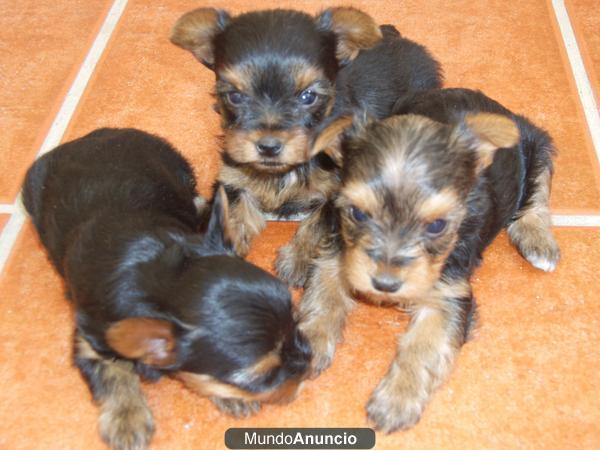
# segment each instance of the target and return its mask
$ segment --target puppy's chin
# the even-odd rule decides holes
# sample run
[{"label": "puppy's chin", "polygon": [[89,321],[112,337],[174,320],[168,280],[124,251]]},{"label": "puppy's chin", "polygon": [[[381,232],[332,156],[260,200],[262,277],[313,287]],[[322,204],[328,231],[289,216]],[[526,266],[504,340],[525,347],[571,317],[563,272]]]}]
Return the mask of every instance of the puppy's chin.
[{"label": "puppy's chin", "polygon": [[373,289],[363,290],[352,289],[352,296],[356,299],[366,303],[371,303],[380,306],[393,306],[404,307],[407,303],[407,299],[403,296],[396,294],[390,294],[377,291]]},{"label": "puppy's chin", "polygon": [[293,169],[296,165],[292,165],[277,161],[269,161],[259,160],[250,164],[256,171],[271,174],[281,174],[289,171]]}]

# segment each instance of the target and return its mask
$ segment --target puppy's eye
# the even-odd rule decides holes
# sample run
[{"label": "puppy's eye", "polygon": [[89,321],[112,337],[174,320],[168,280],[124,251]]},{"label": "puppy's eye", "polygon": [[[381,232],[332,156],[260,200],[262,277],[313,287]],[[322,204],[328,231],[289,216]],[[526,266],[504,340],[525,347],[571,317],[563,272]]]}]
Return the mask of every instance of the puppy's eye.
[{"label": "puppy's eye", "polygon": [[352,206],[350,209],[350,213],[354,220],[358,222],[364,222],[368,220],[369,218],[368,214],[356,207]]},{"label": "puppy's eye", "polygon": [[244,100],[245,99],[245,95],[237,91],[232,91],[227,93],[227,98],[229,102],[233,105],[237,105],[241,104]]},{"label": "puppy's eye", "polygon": [[426,232],[431,235],[437,235],[443,232],[446,228],[447,224],[446,220],[442,219],[438,219],[426,225]]},{"label": "puppy's eye", "polygon": [[317,95],[313,90],[307,89],[302,92],[298,97],[300,102],[301,103],[305,106],[309,106],[313,105],[316,101],[318,96]]}]

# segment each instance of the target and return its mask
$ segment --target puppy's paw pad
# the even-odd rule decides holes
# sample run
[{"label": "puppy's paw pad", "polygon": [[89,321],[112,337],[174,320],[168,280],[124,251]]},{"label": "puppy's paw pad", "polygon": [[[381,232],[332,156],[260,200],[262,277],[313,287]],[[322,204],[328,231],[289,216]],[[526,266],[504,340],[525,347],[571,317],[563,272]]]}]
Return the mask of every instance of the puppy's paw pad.
[{"label": "puppy's paw pad", "polygon": [[102,413],[99,420],[100,434],[110,447],[117,450],[141,450],[147,448],[154,432],[154,426],[152,414],[148,407],[143,403],[132,403],[124,405],[119,405]]},{"label": "puppy's paw pad", "polygon": [[385,389],[378,388],[372,395],[367,405],[367,415],[368,419],[373,425],[375,429],[387,433],[412,427],[419,421],[423,410],[423,404],[416,399],[404,398],[399,397]]},{"label": "puppy's paw pad", "polygon": [[260,402],[256,401],[250,401],[250,402],[238,399],[212,398],[213,402],[221,412],[237,418],[243,418],[248,417],[256,413],[260,410],[261,406]]}]

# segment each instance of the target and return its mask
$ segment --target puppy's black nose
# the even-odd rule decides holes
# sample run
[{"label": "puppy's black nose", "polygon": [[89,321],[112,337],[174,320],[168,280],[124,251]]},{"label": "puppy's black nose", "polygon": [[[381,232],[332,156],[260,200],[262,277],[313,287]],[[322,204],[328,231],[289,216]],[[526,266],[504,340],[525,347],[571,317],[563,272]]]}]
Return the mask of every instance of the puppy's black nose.
[{"label": "puppy's black nose", "polygon": [[258,152],[261,156],[269,157],[273,157],[278,155],[283,150],[283,146],[280,140],[271,136],[267,136],[260,139],[256,144]]},{"label": "puppy's black nose", "polygon": [[374,288],[379,291],[389,293],[393,293],[399,290],[402,285],[402,282],[396,279],[389,277],[384,277],[376,278],[372,276],[371,281]]}]

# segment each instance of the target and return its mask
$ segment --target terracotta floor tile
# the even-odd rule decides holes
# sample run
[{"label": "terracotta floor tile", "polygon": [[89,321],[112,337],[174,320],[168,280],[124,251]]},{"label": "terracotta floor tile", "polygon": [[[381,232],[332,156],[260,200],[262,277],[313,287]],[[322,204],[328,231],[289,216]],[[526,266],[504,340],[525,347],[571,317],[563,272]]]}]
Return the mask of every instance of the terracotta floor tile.
[{"label": "terracotta floor tile", "polygon": [[[417,428],[388,436],[377,435],[378,449],[426,448],[594,448],[600,441],[600,411],[598,406],[600,387],[600,336],[597,274],[600,270],[600,229],[562,229],[555,231],[564,256],[556,273],[544,274],[529,267],[508,244],[505,236],[501,236],[486,254],[486,258],[474,281],[481,319],[475,338],[464,347],[450,381],[435,395]],[[51,268],[28,223],[0,283],[0,324],[0,356],[0,448],[20,449],[39,448],[100,448],[95,425],[97,411],[80,377],[71,364],[72,313],[62,296],[62,283]],[[266,406],[257,416],[239,421],[222,416],[209,402],[183,389],[177,382],[168,379],[144,386],[158,424],[153,449],[222,448],[224,431],[229,427],[328,426],[366,426],[364,407],[370,393],[384,372],[394,352],[395,333],[404,329],[407,319],[393,310],[359,304],[351,316],[343,344],[339,346],[334,365],[319,378],[306,384],[301,396],[288,406]],[[253,249],[253,260],[269,269],[276,247],[288,239],[293,231],[293,225],[271,225]]]},{"label": "terracotta floor tile", "polygon": [[[600,210],[598,181],[595,177],[591,143],[550,4],[534,0],[512,3],[509,9],[503,1],[460,0],[451,4],[437,0],[409,0],[401,2],[361,0],[352,3],[373,15],[379,23],[394,23],[404,35],[428,46],[444,65],[448,86],[460,86],[481,89],[515,111],[524,114],[551,132],[560,151],[551,203],[556,212],[596,212]],[[131,0],[115,34],[114,39],[76,116],[68,135],[71,139],[101,126],[134,126],[165,136],[190,158],[201,177],[201,190],[207,194],[218,167],[218,115],[211,110],[214,76],[186,52],[170,44],[168,38],[170,28],[181,14],[199,5],[193,0],[159,0],[150,6],[143,0]],[[291,7],[315,12],[324,6],[321,1],[263,0],[253,5],[257,8]],[[240,0],[215,0],[210,4],[237,13],[248,9],[248,3]]]},{"label": "terracotta floor tile", "polygon": [[37,152],[66,92],[95,36],[105,12],[112,2],[108,0],[65,0],[57,2],[41,2],[33,0],[3,0],[0,4],[0,127],[3,131],[0,138],[0,202],[13,202],[27,167]]},{"label": "terracotta floor tile", "polygon": [[597,101],[600,101],[600,9],[596,0],[567,0],[565,3],[573,26],[584,61],[588,75],[595,91]]},{"label": "terracotta floor tile", "polygon": [[7,214],[0,214],[0,234],[9,219],[10,216]]}]

